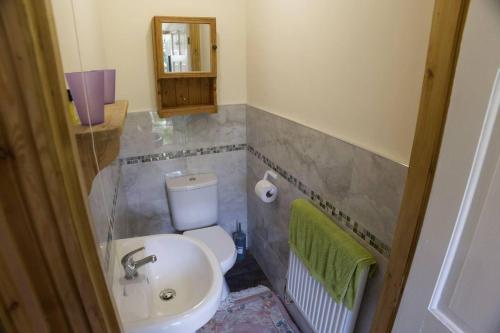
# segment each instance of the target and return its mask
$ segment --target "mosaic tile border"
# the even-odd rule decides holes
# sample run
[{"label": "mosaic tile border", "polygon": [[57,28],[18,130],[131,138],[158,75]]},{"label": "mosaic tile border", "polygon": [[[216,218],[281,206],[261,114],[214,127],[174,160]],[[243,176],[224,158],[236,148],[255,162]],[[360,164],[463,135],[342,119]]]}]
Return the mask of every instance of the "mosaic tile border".
[{"label": "mosaic tile border", "polygon": [[118,168],[118,176],[113,195],[112,208],[109,219],[108,224],[108,228],[106,240],[105,250],[104,265],[105,271],[109,271],[109,267],[111,254],[111,249],[116,219],[116,211],[118,198],[119,190],[121,183],[121,169],[122,163],[119,163]]},{"label": "mosaic tile border", "polygon": [[332,216],[335,221],[343,225],[352,232],[358,236],[369,246],[387,258],[389,257],[391,251],[390,247],[379,239],[364,226],[353,219],[330,201],[327,200],[318,193],[309,187],[293,175],[274,162],[250,145],[247,146],[247,151],[252,154],[258,159],[275,171],[282,177],[304,194],[309,197],[311,201],[315,204],[328,216]]},{"label": "mosaic tile border", "polygon": [[247,148],[247,144],[243,143],[244,144],[223,145],[204,148],[196,148],[176,151],[170,152],[166,152],[122,158],[121,162],[128,165],[133,164],[145,163],[164,160],[170,160],[174,159],[213,154],[228,152],[245,150]]}]

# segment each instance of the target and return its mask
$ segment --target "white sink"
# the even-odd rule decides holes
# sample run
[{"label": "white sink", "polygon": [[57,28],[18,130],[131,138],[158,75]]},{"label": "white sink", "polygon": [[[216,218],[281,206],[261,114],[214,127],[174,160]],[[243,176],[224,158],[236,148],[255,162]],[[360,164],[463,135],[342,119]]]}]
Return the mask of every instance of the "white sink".
[{"label": "white sink", "polygon": [[[115,241],[115,249],[113,285],[113,293],[118,309],[124,330],[128,333],[156,333],[160,332],[171,333],[189,333],[194,332],[201,327],[213,317],[220,303],[223,279],[219,263],[212,251],[204,243],[185,236],[173,234],[156,235],[125,239]],[[123,255],[142,246],[146,249],[132,256],[137,260],[152,254],[156,255],[157,261],[153,263],[149,263],[138,269],[138,276],[132,280],[126,280],[120,261]],[[177,295],[172,299],[165,301],[160,298],[160,293],[167,289],[173,289]]]}]

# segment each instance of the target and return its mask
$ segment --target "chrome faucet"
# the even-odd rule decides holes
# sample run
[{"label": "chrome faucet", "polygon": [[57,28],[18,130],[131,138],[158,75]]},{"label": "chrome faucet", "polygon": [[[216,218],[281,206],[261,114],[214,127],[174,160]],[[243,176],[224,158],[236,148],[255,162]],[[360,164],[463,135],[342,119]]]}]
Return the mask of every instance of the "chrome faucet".
[{"label": "chrome faucet", "polygon": [[129,252],[122,257],[121,262],[125,272],[125,278],[129,280],[134,279],[137,275],[137,269],[142,266],[148,263],[152,263],[156,262],[157,258],[155,255],[151,255],[137,261],[134,261],[132,256],[136,253],[146,248],[142,247]]}]

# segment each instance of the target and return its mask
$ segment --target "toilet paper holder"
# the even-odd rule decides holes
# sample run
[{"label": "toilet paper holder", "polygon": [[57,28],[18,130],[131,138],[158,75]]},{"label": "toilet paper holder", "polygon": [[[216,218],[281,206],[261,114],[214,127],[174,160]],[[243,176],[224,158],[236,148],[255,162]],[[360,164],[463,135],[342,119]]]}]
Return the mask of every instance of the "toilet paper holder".
[{"label": "toilet paper holder", "polygon": [[278,176],[277,173],[271,170],[267,170],[264,175],[263,179],[265,180],[269,180],[269,178],[271,178],[275,180],[279,177]]},{"label": "toilet paper holder", "polygon": [[276,200],[278,193],[278,189],[276,185],[269,181],[270,178],[275,180],[278,178],[278,174],[271,170],[267,170],[264,175],[263,179],[259,180],[255,186],[255,191],[256,195],[260,198],[260,200],[266,203],[270,203]]}]

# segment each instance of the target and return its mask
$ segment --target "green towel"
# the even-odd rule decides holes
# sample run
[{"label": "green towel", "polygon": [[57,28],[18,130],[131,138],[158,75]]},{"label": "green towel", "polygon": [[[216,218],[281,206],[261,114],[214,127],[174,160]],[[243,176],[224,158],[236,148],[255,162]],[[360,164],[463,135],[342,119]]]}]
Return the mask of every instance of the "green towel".
[{"label": "green towel", "polygon": [[343,303],[347,308],[352,309],[362,273],[371,266],[373,272],[376,262],[373,256],[363,247],[308,201],[303,199],[297,199],[292,203],[291,214],[289,242],[291,248],[302,261],[312,276],[322,284],[328,292],[338,303]]}]

